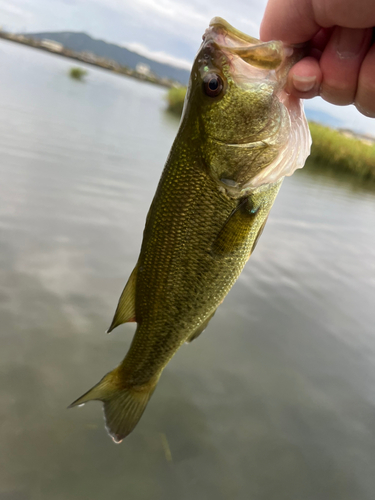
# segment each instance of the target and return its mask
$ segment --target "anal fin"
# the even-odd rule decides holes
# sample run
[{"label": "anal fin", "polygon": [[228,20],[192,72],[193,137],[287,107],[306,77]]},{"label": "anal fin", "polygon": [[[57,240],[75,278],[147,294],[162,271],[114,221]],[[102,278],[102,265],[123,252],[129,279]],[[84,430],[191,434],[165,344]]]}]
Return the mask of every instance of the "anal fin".
[{"label": "anal fin", "polygon": [[108,334],[115,328],[121,324],[128,322],[136,322],[135,307],[135,293],[137,274],[137,266],[135,266],[122,293],[120,297],[114,317],[110,326],[107,331]]}]

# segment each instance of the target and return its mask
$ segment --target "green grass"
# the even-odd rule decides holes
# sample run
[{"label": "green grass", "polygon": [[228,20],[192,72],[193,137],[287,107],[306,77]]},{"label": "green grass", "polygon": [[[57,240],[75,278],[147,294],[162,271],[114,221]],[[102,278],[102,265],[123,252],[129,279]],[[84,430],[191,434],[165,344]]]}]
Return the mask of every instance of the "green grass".
[{"label": "green grass", "polygon": [[74,79],[82,81],[81,80],[86,76],[87,72],[87,71],[79,67],[72,67],[69,72],[70,77]]},{"label": "green grass", "polygon": [[350,173],[364,180],[370,180],[375,181],[375,144],[369,145],[357,139],[346,136],[336,130],[314,123],[309,124],[313,141],[313,145],[311,150],[310,163],[314,163],[335,170]]},{"label": "green grass", "polygon": [[[355,138],[348,137],[336,130],[311,122],[309,124],[313,142],[311,150],[311,155],[308,162],[311,169],[315,164],[321,168],[325,168],[339,172],[345,172],[354,175],[359,179],[375,181],[375,144],[369,145]],[[181,115],[186,91],[185,87],[170,89],[167,95],[168,109],[177,115]]]},{"label": "green grass", "polygon": [[186,87],[180,87],[174,88],[169,89],[167,94],[168,110],[169,110],[179,116],[181,115],[183,107],[185,97],[186,93]]}]

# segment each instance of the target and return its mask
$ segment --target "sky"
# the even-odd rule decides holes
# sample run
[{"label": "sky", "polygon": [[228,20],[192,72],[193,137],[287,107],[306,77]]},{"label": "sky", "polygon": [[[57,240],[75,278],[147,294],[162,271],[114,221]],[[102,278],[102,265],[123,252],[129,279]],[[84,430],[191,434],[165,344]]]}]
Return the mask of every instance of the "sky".
[{"label": "sky", "polygon": [[[199,47],[202,36],[211,18],[219,16],[224,18],[237,28],[258,38],[260,25],[266,4],[266,0],[217,0],[213,2],[198,0],[11,0],[0,0],[0,25],[3,30],[14,32],[66,31],[82,31],[96,38],[121,45],[149,57],[185,68],[189,68]],[[375,136],[375,120],[363,116],[353,106],[339,107],[328,104],[319,98],[304,102],[308,116],[335,126],[356,130]]]}]

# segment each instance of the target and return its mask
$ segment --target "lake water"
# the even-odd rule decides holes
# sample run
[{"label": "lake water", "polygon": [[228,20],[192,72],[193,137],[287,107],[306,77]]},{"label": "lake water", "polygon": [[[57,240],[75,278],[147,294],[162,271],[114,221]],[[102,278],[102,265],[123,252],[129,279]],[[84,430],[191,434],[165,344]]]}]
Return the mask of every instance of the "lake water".
[{"label": "lake water", "polygon": [[134,324],[125,325],[106,335],[119,295],[138,257],[145,217],[177,127],[177,121],[165,112],[164,89],[90,67],[85,83],[71,80],[66,73],[75,62],[2,40],[0,44],[0,343],[0,500],[203,499],[302,500],[373,500],[375,485],[375,192],[307,169],[285,180],[254,256],[200,339],[181,348],[164,372],[157,389],[138,427],[121,445],[115,445],[104,430],[101,404],[95,402],[69,411],[66,407],[123,359],[134,333]]}]

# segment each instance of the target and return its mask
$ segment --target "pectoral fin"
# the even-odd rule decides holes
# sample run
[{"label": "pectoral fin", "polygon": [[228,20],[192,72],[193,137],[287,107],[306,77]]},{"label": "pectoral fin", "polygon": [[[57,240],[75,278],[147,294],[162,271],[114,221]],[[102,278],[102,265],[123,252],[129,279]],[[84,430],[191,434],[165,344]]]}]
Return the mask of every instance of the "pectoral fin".
[{"label": "pectoral fin", "polygon": [[191,342],[195,339],[200,336],[201,333],[205,330],[208,325],[209,322],[212,318],[216,312],[216,308],[215,311],[199,326],[197,330],[193,332],[190,337],[186,340],[186,343],[190,343]]},{"label": "pectoral fin", "polygon": [[212,248],[213,255],[223,255],[230,254],[234,252],[244,245],[253,227],[256,220],[259,216],[258,212],[260,207],[258,206],[253,206],[250,199],[246,198],[240,202],[238,206],[229,217],[214,242]]},{"label": "pectoral fin", "polygon": [[114,317],[110,326],[107,331],[108,334],[115,328],[121,324],[128,322],[136,322],[135,309],[135,292],[137,273],[137,266],[135,266],[122,293],[120,298],[118,304]]}]

